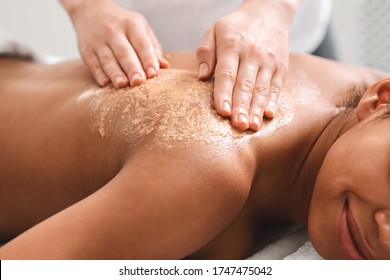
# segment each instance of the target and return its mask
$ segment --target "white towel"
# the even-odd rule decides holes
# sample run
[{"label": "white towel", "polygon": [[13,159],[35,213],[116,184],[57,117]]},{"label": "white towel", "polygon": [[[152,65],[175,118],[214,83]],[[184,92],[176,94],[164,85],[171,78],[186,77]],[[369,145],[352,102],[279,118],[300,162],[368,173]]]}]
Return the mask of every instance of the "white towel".
[{"label": "white towel", "polygon": [[273,240],[267,245],[247,259],[252,260],[299,260],[310,260],[321,259],[321,258],[314,249],[309,240],[308,234],[306,228],[301,226],[292,226],[288,227],[280,228],[273,231],[265,231],[266,239]]},{"label": "white towel", "polygon": [[14,37],[14,36],[5,33],[0,30],[0,56],[8,56],[17,57],[25,59],[32,60],[36,62],[41,63],[51,64],[60,62],[66,59],[62,58],[64,57],[60,57],[51,55],[46,55],[42,54],[21,40]]},{"label": "white towel", "polygon": [[284,258],[286,260],[322,260],[322,259],[314,249],[310,241],[307,241],[304,245],[300,247],[297,251],[290,255]]}]

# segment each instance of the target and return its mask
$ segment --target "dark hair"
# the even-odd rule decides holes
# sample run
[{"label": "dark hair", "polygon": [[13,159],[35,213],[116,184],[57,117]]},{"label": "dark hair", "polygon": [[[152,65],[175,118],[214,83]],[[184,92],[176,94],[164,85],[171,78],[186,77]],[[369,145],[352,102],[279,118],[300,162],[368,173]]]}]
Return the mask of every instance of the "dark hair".
[{"label": "dark hair", "polygon": [[339,96],[341,96],[341,98],[336,104],[337,107],[344,107],[348,109],[355,108],[356,108],[361,99],[363,95],[366,91],[369,85],[365,82],[360,83],[362,84],[357,84],[353,85],[345,91],[340,93]]}]

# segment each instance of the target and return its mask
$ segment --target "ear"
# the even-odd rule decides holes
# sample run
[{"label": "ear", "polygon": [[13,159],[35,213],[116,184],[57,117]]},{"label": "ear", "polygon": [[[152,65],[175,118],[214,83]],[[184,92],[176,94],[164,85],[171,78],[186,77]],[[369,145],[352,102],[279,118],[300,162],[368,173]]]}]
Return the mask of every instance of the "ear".
[{"label": "ear", "polygon": [[385,104],[390,104],[390,78],[382,80],[371,86],[367,90],[363,96],[356,109],[356,114],[359,121],[360,121],[370,116],[383,106],[380,105]]}]

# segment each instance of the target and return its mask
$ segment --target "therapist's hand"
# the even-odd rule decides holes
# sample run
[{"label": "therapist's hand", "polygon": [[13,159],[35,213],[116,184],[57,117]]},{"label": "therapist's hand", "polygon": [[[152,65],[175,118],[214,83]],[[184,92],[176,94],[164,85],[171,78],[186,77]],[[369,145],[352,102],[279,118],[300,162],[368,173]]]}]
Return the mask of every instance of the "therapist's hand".
[{"label": "therapist's hand", "polygon": [[115,87],[121,88],[128,85],[135,86],[142,84],[146,79],[155,77],[160,67],[168,67],[168,62],[163,56],[162,48],[153,31],[142,15],[124,9],[119,6],[110,0],[60,0],[70,15],[73,23],[77,32],[79,48],[82,57],[85,63],[92,73],[97,82],[102,86],[106,85],[111,81]]},{"label": "therapist's hand", "polygon": [[289,56],[288,45],[288,37],[289,27],[300,1],[246,0],[238,9],[216,21],[206,34],[197,51],[197,56],[199,67],[199,78],[203,80],[207,79],[214,75],[215,80],[214,89],[214,105],[217,112],[226,117],[231,117],[232,125],[242,131],[249,129],[256,131],[260,129],[264,115],[272,119],[276,112],[279,94],[287,73]]}]

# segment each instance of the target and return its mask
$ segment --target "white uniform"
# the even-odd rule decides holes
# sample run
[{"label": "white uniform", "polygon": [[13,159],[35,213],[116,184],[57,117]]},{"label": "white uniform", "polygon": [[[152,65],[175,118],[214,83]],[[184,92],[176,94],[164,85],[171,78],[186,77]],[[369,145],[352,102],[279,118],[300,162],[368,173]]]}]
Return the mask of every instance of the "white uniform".
[{"label": "white uniform", "polygon": [[[244,0],[116,0],[117,3],[124,7],[141,13],[152,27],[164,49],[165,50],[194,50],[202,40],[204,34],[211,25],[220,17],[232,11],[241,5]],[[325,36],[330,19],[332,3],[331,0],[303,0],[296,15],[290,30],[290,51],[312,53],[320,44]]]}]

